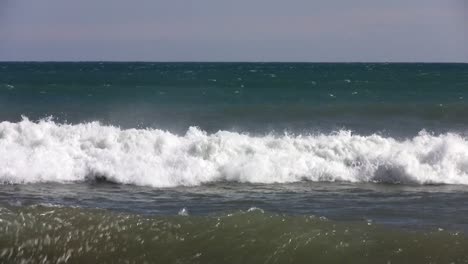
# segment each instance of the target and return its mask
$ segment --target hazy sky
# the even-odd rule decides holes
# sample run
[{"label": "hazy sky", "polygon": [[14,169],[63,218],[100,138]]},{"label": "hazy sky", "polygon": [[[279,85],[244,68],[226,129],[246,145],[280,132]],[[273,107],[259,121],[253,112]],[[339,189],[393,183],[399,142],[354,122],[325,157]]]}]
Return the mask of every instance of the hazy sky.
[{"label": "hazy sky", "polygon": [[468,8],[465,0],[238,0],[74,0],[0,0],[0,60],[72,60],[177,61],[410,61],[451,61],[468,62]]}]

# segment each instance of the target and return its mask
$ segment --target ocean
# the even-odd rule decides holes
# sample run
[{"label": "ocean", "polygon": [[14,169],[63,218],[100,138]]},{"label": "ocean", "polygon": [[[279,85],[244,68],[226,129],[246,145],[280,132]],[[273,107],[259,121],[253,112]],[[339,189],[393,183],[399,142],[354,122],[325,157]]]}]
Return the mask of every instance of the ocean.
[{"label": "ocean", "polygon": [[0,67],[0,263],[468,263],[468,64],[340,63],[219,63],[1,62]]}]

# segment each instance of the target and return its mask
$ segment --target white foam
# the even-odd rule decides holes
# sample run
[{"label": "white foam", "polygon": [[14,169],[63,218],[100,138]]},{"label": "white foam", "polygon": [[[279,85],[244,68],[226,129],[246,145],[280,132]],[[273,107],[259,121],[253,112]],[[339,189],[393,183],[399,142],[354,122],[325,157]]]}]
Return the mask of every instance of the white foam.
[{"label": "white foam", "polygon": [[314,181],[340,181],[359,182],[468,184],[468,140],[456,134],[447,134],[435,136],[422,132],[413,138],[402,141],[377,135],[361,136],[345,131],[327,135],[293,136],[267,136],[257,137],[226,131],[208,134],[194,127],[190,128],[183,137],[165,131],[137,129],[122,130],[116,127],[101,125],[97,122],[74,125],[58,124],[46,119],[37,123],[25,119],[18,123],[0,122],[0,182],[7,183],[62,182],[82,181],[102,177],[117,183],[142,185],[158,187],[190,186],[219,181],[229,181],[259,183],[285,183],[305,180]]},{"label": "white foam", "polygon": [[189,216],[189,210],[188,212],[187,208],[182,208],[178,213],[178,215],[183,216]]}]

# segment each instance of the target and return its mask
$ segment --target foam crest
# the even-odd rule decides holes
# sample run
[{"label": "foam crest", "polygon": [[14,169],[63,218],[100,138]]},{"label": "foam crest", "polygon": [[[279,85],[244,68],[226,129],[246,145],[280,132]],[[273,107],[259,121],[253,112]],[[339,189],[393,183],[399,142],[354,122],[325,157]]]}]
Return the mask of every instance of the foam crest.
[{"label": "foam crest", "polygon": [[227,181],[258,183],[286,183],[302,181],[336,181],[417,184],[468,184],[468,143],[466,139],[456,134],[433,135],[423,132],[411,139],[399,140],[378,135],[362,136],[344,130],[333,134],[282,136],[269,135],[258,137],[226,131],[209,134],[194,127],[190,128],[183,137],[166,131],[154,129],[132,129],[124,130],[111,126],[105,126],[95,122],[73,125],[56,123],[50,120],[35,122],[24,119],[19,123],[0,122],[0,183],[70,182],[84,181],[104,178],[111,182],[159,187],[192,186],[210,182]]}]

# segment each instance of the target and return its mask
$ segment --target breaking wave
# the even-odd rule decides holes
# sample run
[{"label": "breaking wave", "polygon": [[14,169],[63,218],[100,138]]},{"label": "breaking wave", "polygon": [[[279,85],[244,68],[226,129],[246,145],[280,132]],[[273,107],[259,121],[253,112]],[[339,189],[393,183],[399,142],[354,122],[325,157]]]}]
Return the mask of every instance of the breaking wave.
[{"label": "breaking wave", "polygon": [[0,122],[0,183],[75,182],[104,179],[116,183],[160,187],[193,186],[211,182],[228,181],[255,183],[288,183],[302,181],[328,181],[373,182],[411,184],[468,184],[468,140],[455,133],[432,135],[423,131],[413,138],[402,140],[377,135],[363,136],[354,134],[349,131],[340,131],[332,134],[267,136],[256,136],[226,131],[209,134],[195,127],[190,127],[184,136],[157,129],[122,129],[93,122],[73,125],[56,123],[51,120],[33,122],[25,118],[18,123]]}]

